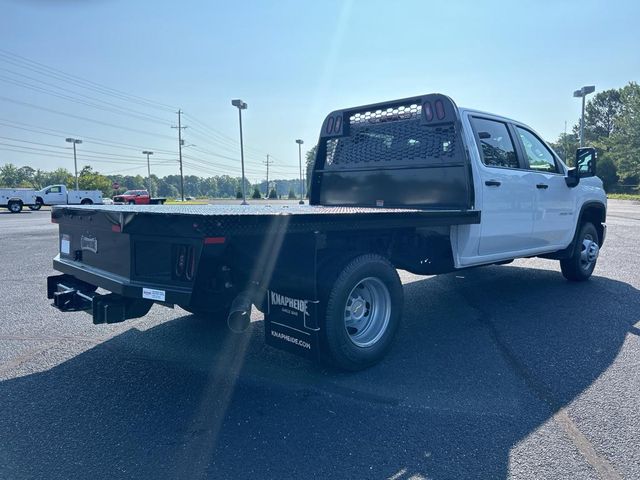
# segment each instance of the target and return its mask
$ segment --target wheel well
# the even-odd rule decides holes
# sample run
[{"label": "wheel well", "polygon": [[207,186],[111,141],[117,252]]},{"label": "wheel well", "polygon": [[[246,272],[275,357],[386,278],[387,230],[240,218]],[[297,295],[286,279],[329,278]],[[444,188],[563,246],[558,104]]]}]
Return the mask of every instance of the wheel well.
[{"label": "wheel well", "polygon": [[599,244],[602,245],[604,234],[604,228],[603,224],[606,219],[606,211],[604,206],[600,204],[591,204],[583,208],[578,226],[586,222],[592,223],[595,227],[598,234]]},{"label": "wheel well", "polygon": [[36,197],[36,203],[44,203],[43,199],[41,198],[43,197],[38,197],[40,196]]}]

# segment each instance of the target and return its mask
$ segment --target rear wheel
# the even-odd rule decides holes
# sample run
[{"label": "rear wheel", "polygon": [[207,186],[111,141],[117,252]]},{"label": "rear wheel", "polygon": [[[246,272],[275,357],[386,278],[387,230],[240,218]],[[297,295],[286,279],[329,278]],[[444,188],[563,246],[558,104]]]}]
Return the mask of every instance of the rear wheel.
[{"label": "rear wheel", "polygon": [[93,203],[94,202],[90,199],[83,199],[81,202],[82,205],[92,205]]},{"label": "rear wheel", "polygon": [[368,367],[380,361],[390,348],[400,323],[402,314],[403,298],[402,286],[396,270],[386,258],[375,254],[368,254],[354,258],[342,269],[328,294],[323,321],[323,351],[325,360],[338,368],[355,371]]},{"label": "rear wheel", "polygon": [[591,276],[595,267],[599,253],[598,235],[595,227],[592,223],[586,222],[581,226],[574,249],[571,257],[560,261],[562,274],[567,280],[574,281],[585,281]]},{"label": "rear wheel", "polygon": [[7,206],[9,211],[12,213],[19,213],[23,210],[23,205],[21,201],[10,201]]},{"label": "rear wheel", "polygon": [[127,203],[130,205],[135,205],[135,201],[133,200],[131,200]]}]

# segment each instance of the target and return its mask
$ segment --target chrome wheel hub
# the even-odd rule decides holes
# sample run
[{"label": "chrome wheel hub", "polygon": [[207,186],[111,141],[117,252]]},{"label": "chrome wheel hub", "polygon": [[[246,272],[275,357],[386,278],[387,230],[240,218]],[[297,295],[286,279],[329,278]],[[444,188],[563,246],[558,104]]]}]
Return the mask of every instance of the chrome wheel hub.
[{"label": "chrome wheel hub", "polygon": [[376,343],[384,334],[388,326],[391,312],[391,301],[390,294],[386,286],[380,279],[373,277],[367,277],[359,282],[351,291],[347,298],[344,311],[344,325],[351,341],[358,347],[367,347]]},{"label": "chrome wheel hub", "polygon": [[581,267],[586,270],[590,268],[597,259],[599,254],[599,247],[595,240],[593,239],[591,235],[586,235],[583,241],[581,246],[580,261]]}]

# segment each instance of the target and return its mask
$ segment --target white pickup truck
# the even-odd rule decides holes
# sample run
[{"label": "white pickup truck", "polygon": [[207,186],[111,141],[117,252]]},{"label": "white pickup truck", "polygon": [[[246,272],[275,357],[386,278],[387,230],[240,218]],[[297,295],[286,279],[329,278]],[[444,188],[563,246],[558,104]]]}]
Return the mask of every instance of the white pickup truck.
[{"label": "white pickup truck", "polygon": [[[60,310],[88,310],[96,323],[117,322],[146,315],[154,301],[166,306],[176,305],[213,321],[225,319],[234,332],[248,327],[252,304],[265,314],[265,336],[267,344],[354,371],[375,364],[388,350],[402,320],[403,290],[396,268],[420,275],[434,275],[482,265],[506,264],[517,258],[538,256],[560,261],[562,273],[569,281],[586,281],[592,274],[605,237],[606,197],[601,180],[596,177],[596,152],[592,147],[577,150],[575,168],[569,168],[533,129],[518,121],[480,111],[458,108],[451,98],[438,94],[427,95],[338,110],[329,114],[322,125],[311,180],[309,205],[289,206],[252,205],[162,206],[72,206],[53,208],[52,221],[59,224],[59,254],[53,266],[63,275],[48,277],[47,294]],[[111,294],[96,293],[97,286]]]},{"label": "white pickup truck", "polygon": [[21,188],[0,188],[0,207],[5,207],[12,213],[17,213],[21,212],[24,206],[28,206],[32,209],[36,204],[36,196],[33,189]]},{"label": "white pickup truck", "polygon": [[47,186],[42,189],[35,192],[36,196],[36,200],[34,205],[29,207],[33,210],[38,210],[44,205],[84,205],[103,204],[102,192],[98,190],[68,190],[65,185],[59,184],[57,185],[51,185]]}]

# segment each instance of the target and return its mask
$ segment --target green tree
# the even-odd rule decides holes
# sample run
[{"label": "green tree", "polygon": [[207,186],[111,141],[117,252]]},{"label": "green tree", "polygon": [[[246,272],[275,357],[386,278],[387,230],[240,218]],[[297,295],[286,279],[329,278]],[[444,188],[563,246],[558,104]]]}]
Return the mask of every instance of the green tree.
[{"label": "green tree", "polygon": [[100,190],[106,197],[112,192],[112,183],[109,178],[94,171],[91,166],[84,166],[79,174],[78,182],[80,190]]},{"label": "green tree", "polygon": [[610,158],[606,157],[602,159],[598,159],[597,166],[597,175],[603,182],[604,187],[607,192],[611,191],[617,183],[619,178],[618,178],[616,165]]},{"label": "green tree", "polygon": [[19,169],[12,163],[8,163],[0,167],[0,184],[6,187],[17,187],[21,181]]},{"label": "green tree", "polygon": [[305,168],[306,166],[306,188],[307,196],[310,189],[311,183],[312,173],[315,163],[318,146],[314,145],[311,149],[307,151],[305,157],[306,162]]},{"label": "green tree", "polygon": [[243,197],[242,193],[239,189],[236,193],[236,199],[242,199]]},{"label": "green tree", "polygon": [[623,104],[620,115],[616,118],[615,123],[614,131],[610,139],[611,141],[608,146],[611,153],[616,164],[618,174],[623,183],[632,183],[637,184],[640,179],[640,87],[636,82],[632,82],[622,88],[620,97]]},{"label": "green tree", "polygon": [[252,195],[253,200],[254,199],[261,199],[262,197],[262,196],[257,186],[255,186]]},{"label": "green tree", "polygon": [[277,199],[278,197],[277,193],[275,188],[272,188],[269,193],[268,198],[271,199]]},{"label": "green tree", "polygon": [[294,188],[290,188],[288,195],[288,199],[295,199],[296,197],[296,195],[293,189]]}]

